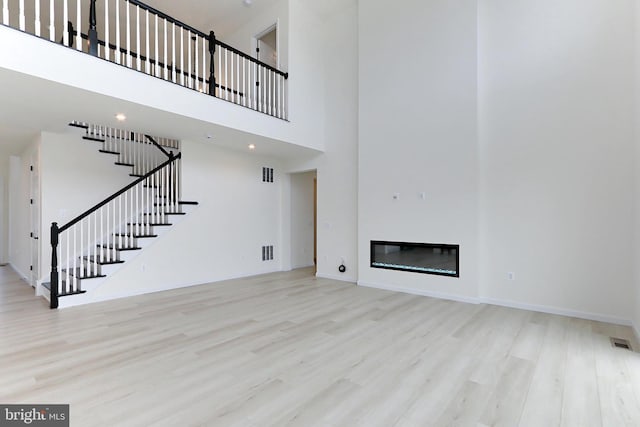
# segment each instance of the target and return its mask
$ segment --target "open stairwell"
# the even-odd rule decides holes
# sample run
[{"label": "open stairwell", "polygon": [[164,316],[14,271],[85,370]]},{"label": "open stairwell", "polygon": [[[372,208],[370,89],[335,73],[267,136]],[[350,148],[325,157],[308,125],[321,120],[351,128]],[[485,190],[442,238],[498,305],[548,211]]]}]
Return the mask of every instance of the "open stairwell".
[{"label": "open stairwell", "polygon": [[84,130],[83,139],[89,143],[98,144],[98,151],[114,158],[114,165],[129,173],[132,182],[64,225],[53,223],[51,227],[52,254],[50,279],[39,286],[37,292],[49,300],[51,308],[61,308],[95,302],[93,291],[106,283],[111,276],[166,233],[197,206],[197,202],[181,200],[181,154],[179,141],[166,138],[159,138],[139,133],[73,121],[70,126]]}]

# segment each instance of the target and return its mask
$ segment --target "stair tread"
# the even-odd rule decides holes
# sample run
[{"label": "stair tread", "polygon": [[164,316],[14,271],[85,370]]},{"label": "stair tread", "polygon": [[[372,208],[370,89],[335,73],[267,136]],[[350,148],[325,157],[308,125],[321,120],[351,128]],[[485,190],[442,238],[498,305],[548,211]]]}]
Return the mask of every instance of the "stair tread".
[{"label": "stair tread", "polygon": [[115,233],[114,236],[120,237],[124,237],[143,238],[154,238],[158,237],[157,235],[153,235],[135,234],[130,234]]},{"label": "stair tread", "polygon": [[145,175],[133,174],[134,173],[128,175],[132,177],[136,177],[140,178],[144,176]]},{"label": "stair tread", "polygon": [[59,294],[58,297],[61,297],[74,295],[78,295],[86,293],[86,291],[84,290],[76,290],[78,291],[63,293]]},{"label": "stair tread", "polygon": [[106,141],[102,138],[95,137],[86,135],[82,137],[85,140],[100,142],[104,142]]},{"label": "stair tread", "polygon": [[[76,290],[78,291],[58,293],[58,297],[61,297],[75,295],[86,293],[86,291],[84,290]],[[52,283],[48,282],[41,285],[47,290],[51,291],[51,284]],[[60,282],[63,284],[63,288],[66,283],[65,281]]]},{"label": "stair tread", "polygon": [[141,248],[139,247],[120,247],[112,245],[97,245],[97,247],[101,248],[110,249],[114,249],[120,251],[126,251],[141,250]]},{"label": "stair tread", "polygon": [[[72,276],[76,277],[81,280],[90,279],[103,278],[107,276],[105,275],[99,274],[94,272],[92,273],[86,271],[82,271],[86,269],[79,268],[75,268],[76,271],[70,270],[69,273]],[[64,270],[63,268],[62,272],[66,272],[65,268]]]},{"label": "stair tread", "polygon": [[99,265],[107,265],[120,264],[124,263],[124,261],[118,260],[106,261],[94,260],[94,256],[84,256],[81,258],[90,262],[94,262],[98,264]]},{"label": "stair tread", "polygon": [[147,215],[145,216],[152,215],[186,215],[186,213],[182,212],[164,212],[162,213],[141,213],[141,215]]},{"label": "stair tread", "polygon": [[137,226],[135,225],[144,226],[171,226],[174,224],[168,223],[129,223],[126,225],[133,226]]},{"label": "stair tread", "polygon": [[179,201],[178,203],[181,205],[198,205],[199,203],[195,201]]},{"label": "stair tread", "polygon": [[119,162],[115,162],[115,165],[122,166],[130,167],[134,167],[135,166],[134,164]]},{"label": "stair tread", "polygon": [[84,124],[71,122],[70,124],[69,122],[69,126],[74,127],[85,129],[87,129],[90,127],[86,124]]},{"label": "stair tread", "polygon": [[99,152],[107,154],[118,155],[120,155],[120,153],[118,152],[107,150],[101,150],[103,149],[99,150]]}]

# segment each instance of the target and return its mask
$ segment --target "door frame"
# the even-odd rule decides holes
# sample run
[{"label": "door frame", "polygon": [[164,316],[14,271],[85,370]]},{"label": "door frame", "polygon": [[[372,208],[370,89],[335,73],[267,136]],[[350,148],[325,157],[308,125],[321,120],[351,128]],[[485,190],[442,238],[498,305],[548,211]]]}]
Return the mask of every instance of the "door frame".
[{"label": "door frame", "polygon": [[313,241],[314,251],[314,275],[317,274],[318,267],[317,254],[317,211],[318,205],[317,200],[318,202],[317,193],[317,169],[316,171],[316,175],[313,180],[314,184],[313,195],[313,223],[314,237]]},{"label": "door frame", "polygon": [[29,193],[30,231],[30,285],[36,289],[40,278],[41,260],[42,262],[41,249],[41,243],[40,238],[42,234],[41,219],[41,201],[40,164],[39,151],[37,149],[31,154],[29,175],[30,187]]},{"label": "door frame", "polygon": [[253,35],[251,42],[252,44],[252,52],[254,53],[257,60],[260,60],[259,56],[259,52],[257,51],[258,45],[258,40],[267,34],[276,29],[276,50],[277,56],[276,65],[275,69],[280,69],[280,41],[279,18],[274,23],[270,25],[265,29]]}]

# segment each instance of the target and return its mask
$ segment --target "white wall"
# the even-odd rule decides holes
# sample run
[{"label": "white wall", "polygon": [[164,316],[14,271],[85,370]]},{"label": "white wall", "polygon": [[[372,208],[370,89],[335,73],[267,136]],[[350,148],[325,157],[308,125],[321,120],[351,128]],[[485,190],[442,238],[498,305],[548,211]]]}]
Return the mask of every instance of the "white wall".
[{"label": "white wall", "polygon": [[[316,169],[317,173],[318,223],[317,235],[318,256],[317,275],[355,283],[358,277],[357,249],[358,139],[358,3],[354,0],[340,2],[339,6],[321,15],[316,14],[314,20],[306,19],[307,23],[315,22],[316,28],[310,28],[311,33],[319,32],[320,36],[307,46],[309,51],[321,65],[322,97],[312,97],[306,102],[322,104],[322,119],[325,153],[312,161],[300,163],[290,162],[287,169],[292,172]],[[339,273],[338,266],[344,261],[347,268],[346,273]],[[313,14],[308,5],[298,4],[300,8],[306,7],[309,14]]]},{"label": "white wall", "polygon": [[[359,261],[359,283],[425,294],[434,294],[463,299],[477,297],[477,225],[476,50],[477,12],[475,2],[440,0],[415,1],[400,0],[390,8],[380,6],[379,2],[360,2],[359,27],[360,57],[360,80],[358,245]],[[455,278],[369,268],[370,240],[447,243],[460,244],[460,278]],[[400,193],[399,201],[393,199],[393,193]]]},{"label": "white wall", "polygon": [[[282,245],[280,219],[282,215],[282,179],[281,166],[278,161],[261,156],[257,151],[243,153],[218,148],[212,143],[183,141],[183,200],[198,201],[198,206],[179,223],[170,228],[161,238],[156,239],[131,262],[127,263],[96,291],[97,298],[106,299],[185,286],[209,283],[231,278],[247,276],[282,270],[282,258],[280,251]],[[261,258],[262,245],[274,245],[275,260],[263,262]],[[274,183],[262,183],[262,166],[274,168]]]},{"label": "white wall", "polygon": [[8,263],[8,229],[9,207],[9,194],[8,190],[9,172],[9,155],[0,151],[0,264]]},{"label": "white wall", "polygon": [[[631,318],[632,245],[633,175],[633,2],[629,1],[605,2],[599,0],[527,1],[479,1],[479,129],[481,176],[481,294],[490,299],[524,305],[561,308],[565,311],[622,320]],[[515,281],[507,280],[507,272],[515,272]]]},{"label": "white wall", "polygon": [[[325,56],[325,43],[335,38],[333,23],[326,21],[326,17],[320,14],[308,4],[308,0],[281,0],[259,17],[247,23],[231,34],[222,34],[220,38],[229,44],[255,56],[255,47],[252,43],[252,37],[271,26],[277,21],[278,27],[280,69],[289,72],[287,100],[289,107],[289,119],[292,125],[290,129],[290,140],[306,147],[324,149],[327,141],[324,134],[325,130],[325,68],[330,64],[336,65],[342,54],[338,52],[332,56]],[[355,8],[355,1],[349,0],[341,3],[339,9],[344,9],[346,14]],[[353,39],[343,39],[347,42],[346,50]]]},{"label": "white wall", "polygon": [[279,69],[284,71],[288,70],[289,36],[289,0],[281,0],[251,21],[247,22],[230,34],[215,34],[219,39],[232,46],[246,53],[255,58],[255,44],[253,44],[253,39],[256,35],[277,23],[278,27],[278,49]]},{"label": "white wall", "polygon": [[291,233],[291,269],[300,268],[314,265],[314,181],[316,177],[316,171],[312,172],[291,174],[290,178]]},{"label": "white wall", "polygon": [[634,311],[632,320],[638,340],[640,340],[640,172],[638,168],[640,168],[640,76],[638,72],[640,68],[640,4],[634,1],[635,9],[635,36],[634,40],[635,44],[635,61],[634,65],[635,87],[634,95],[635,105],[634,111],[635,115],[635,145],[634,166],[634,200],[635,200],[633,217],[635,221],[634,226],[634,250],[633,254],[634,276],[634,292],[633,296],[634,306]]},{"label": "white wall", "polygon": [[[326,150],[325,125],[325,107],[324,98],[326,81],[324,73],[328,58],[322,55],[325,39],[331,37],[331,26],[325,27],[320,18],[309,10],[304,4],[304,0],[289,0],[289,40],[288,67],[289,77],[288,82],[289,120],[297,126],[293,138],[300,144],[312,147],[318,147]],[[344,7],[349,7],[346,1]]]},{"label": "white wall", "polygon": [[[15,88],[21,92],[32,90],[38,94],[38,99],[31,100],[27,94],[22,105],[32,101],[40,109],[59,107],[54,100],[65,97],[76,100],[63,106],[69,117],[81,117],[84,121],[100,123],[111,118],[124,106],[132,117],[148,126],[149,132],[181,138],[185,136],[176,134],[176,123],[183,124],[192,120],[200,126],[204,122],[212,125],[212,133],[218,134],[229,128],[291,144],[321,150],[322,146],[321,130],[321,102],[308,102],[309,99],[318,99],[317,93],[322,93],[321,78],[321,64],[306,65],[304,56],[307,45],[296,45],[290,56],[290,90],[289,121],[280,120],[235,104],[186,89],[170,82],[148,77],[143,73],[110,63],[0,25],[0,73],[10,89]],[[311,38],[301,23],[293,34],[304,42]],[[164,120],[157,120],[157,116],[164,116]],[[90,104],[96,108],[86,108]]]},{"label": "white wall", "polygon": [[30,203],[31,185],[30,168],[33,156],[38,152],[40,145],[40,138],[28,145],[19,156],[10,156],[9,161],[9,236],[9,251],[8,258],[9,262],[19,275],[30,282],[31,249],[31,216]]},{"label": "white wall", "polygon": [[40,239],[42,251],[40,278],[46,278],[50,271],[51,248],[50,243],[50,228],[53,221],[62,226],[136,179],[129,176],[132,171],[130,167],[117,166],[113,163],[118,160],[116,156],[98,152],[102,147],[102,143],[82,140],[82,131],[71,128],[67,133],[61,134],[46,132],[41,133],[40,162],[41,192],[41,232]]}]

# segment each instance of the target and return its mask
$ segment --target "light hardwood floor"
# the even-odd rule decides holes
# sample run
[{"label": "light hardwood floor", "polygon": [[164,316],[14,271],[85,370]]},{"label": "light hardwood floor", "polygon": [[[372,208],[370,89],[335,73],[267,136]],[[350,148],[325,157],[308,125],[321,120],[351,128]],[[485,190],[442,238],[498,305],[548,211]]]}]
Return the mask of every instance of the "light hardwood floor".
[{"label": "light hardwood floor", "polygon": [[640,426],[640,354],[610,347],[609,335],[632,339],[630,328],[487,305],[472,305],[371,289],[312,277],[309,269],[188,288],[57,311],[51,309],[8,267],[0,268],[0,403],[70,403],[72,426],[423,426]]}]

